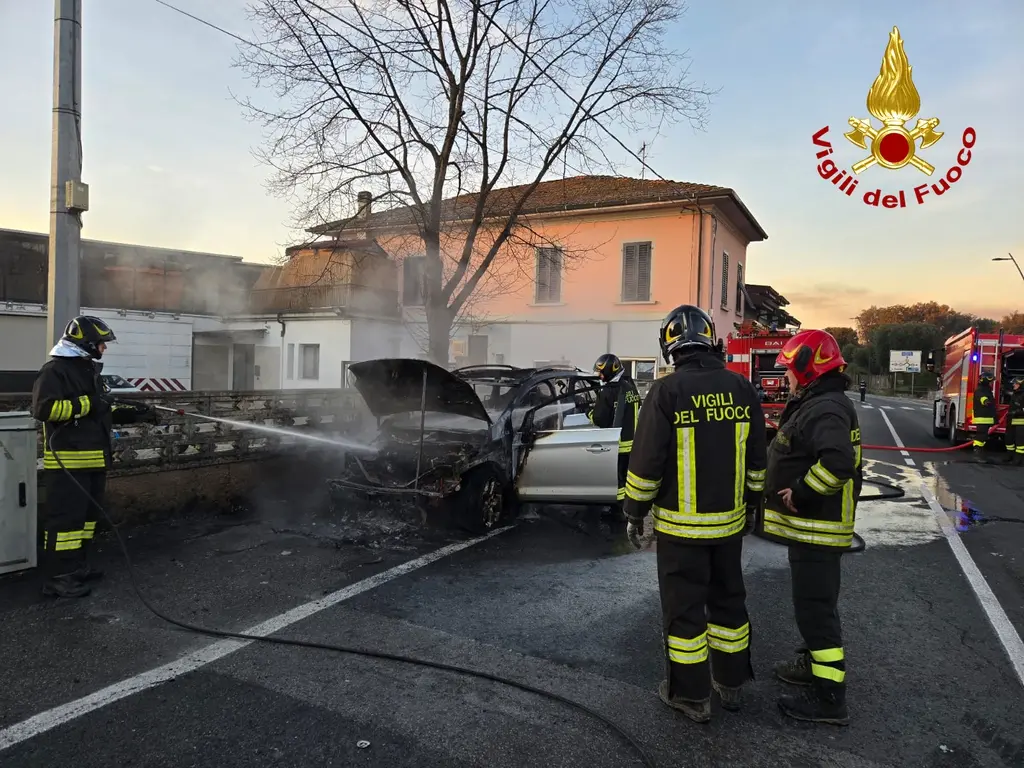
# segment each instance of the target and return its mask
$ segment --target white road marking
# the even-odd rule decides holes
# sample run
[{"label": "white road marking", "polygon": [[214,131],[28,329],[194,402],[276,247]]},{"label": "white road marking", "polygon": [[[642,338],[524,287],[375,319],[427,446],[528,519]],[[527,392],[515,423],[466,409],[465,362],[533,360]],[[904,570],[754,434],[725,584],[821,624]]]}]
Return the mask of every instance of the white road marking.
[{"label": "white road marking", "polygon": [[[964,575],[970,585],[1008,657],[1020,683],[1024,686],[1024,643],[986,580],[974,561],[945,511],[923,481],[920,486],[922,495],[928,504]],[[884,411],[882,415],[897,445],[901,448],[905,447]]]},{"label": "white road marking", "polygon": [[895,409],[894,408],[894,406],[888,405],[883,405],[879,407],[882,409],[889,410]]},{"label": "white road marking", "polygon": [[[81,698],[40,713],[21,722],[0,730],[0,751],[18,744],[121,699],[139,693],[196,670],[246,647],[255,641],[225,639],[211,644],[169,663],[126,679]],[[409,561],[333,592],[317,600],[306,603],[245,630],[240,633],[262,637],[273,634],[322,611],[448,556],[483,542],[512,528],[508,526],[478,538],[452,544]]]},{"label": "white road marking", "polygon": [[1008,657],[1020,683],[1024,686],[1024,642],[1014,626],[964,544],[962,538],[951,522],[949,517],[928,488],[922,483],[922,494],[934,514],[965,577],[969,583]]},{"label": "white road marking", "polygon": [[[882,410],[881,414],[897,446],[902,449],[905,449],[905,446],[895,429],[886,413]],[[905,450],[899,451],[904,458],[905,463],[909,466],[916,466],[915,462],[910,456],[909,452]]]},{"label": "white road marking", "polygon": [[901,406],[901,409],[909,411],[910,410],[914,410],[914,408],[913,407],[905,406]]},{"label": "white road marking", "polygon": [[875,407],[874,406],[867,404],[861,404],[861,408],[864,409],[872,409]]}]

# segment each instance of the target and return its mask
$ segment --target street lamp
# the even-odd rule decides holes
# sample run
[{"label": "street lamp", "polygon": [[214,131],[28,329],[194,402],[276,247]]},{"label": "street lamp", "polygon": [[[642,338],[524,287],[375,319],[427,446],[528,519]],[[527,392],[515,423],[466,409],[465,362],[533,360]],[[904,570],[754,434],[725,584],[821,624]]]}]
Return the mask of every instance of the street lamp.
[{"label": "street lamp", "polygon": [[996,261],[1012,261],[1023,280],[1024,280],[1024,271],[1022,271],[1020,265],[1017,263],[1012,254],[1008,253],[1008,257],[995,257],[991,260]]}]

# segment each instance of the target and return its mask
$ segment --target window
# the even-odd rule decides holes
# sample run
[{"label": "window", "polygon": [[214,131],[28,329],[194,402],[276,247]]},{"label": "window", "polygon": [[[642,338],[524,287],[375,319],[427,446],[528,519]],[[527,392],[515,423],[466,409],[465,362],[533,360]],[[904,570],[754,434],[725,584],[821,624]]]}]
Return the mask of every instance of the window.
[{"label": "window", "polygon": [[560,292],[563,261],[563,255],[560,249],[554,248],[537,248],[535,304],[558,303],[562,300]]},{"label": "window", "polygon": [[646,302],[651,300],[651,262],[652,244],[648,242],[624,243],[623,250],[622,286],[621,301],[626,302]]},{"label": "window", "polygon": [[403,263],[403,305],[411,307],[425,306],[425,257],[421,256],[406,257]]},{"label": "window", "polygon": [[299,363],[300,365],[299,378],[305,380],[319,380],[320,344],[299,344]]},{"label": "window", "polygon": [[729,303],[729,254],[723,251],[722,258],[722,269],[721,296],[721,307],[727,310]]},{"label": "window", "polygon": [[341,388],[349,388],[353,387],[353,381],[350,369],[351,362],[346,361],[341,362]]},{"label": "window", "polygon": [[743,307],[744,265],[738,262],[737,267],[736,292],[735,297],[735,315],[743,315]]},{"label": "window", "polygon": [[286,376],[286,380],[294,380],[295,362],[295,344],[289,343],[287,347]]}]

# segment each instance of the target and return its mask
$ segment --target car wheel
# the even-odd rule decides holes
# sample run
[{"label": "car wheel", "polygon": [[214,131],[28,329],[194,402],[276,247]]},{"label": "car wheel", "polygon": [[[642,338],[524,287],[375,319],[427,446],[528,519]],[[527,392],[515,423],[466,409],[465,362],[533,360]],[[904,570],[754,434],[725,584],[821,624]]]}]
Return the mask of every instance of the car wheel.
[{"label": "car wheel", "polygon": [[480,535],[500,527],[509,515],[512,506],[508,487],[497,468],[489,463],[471,470],[464,478],[461,487],[454,500],[454,522],[456,526],[471,533]]}]

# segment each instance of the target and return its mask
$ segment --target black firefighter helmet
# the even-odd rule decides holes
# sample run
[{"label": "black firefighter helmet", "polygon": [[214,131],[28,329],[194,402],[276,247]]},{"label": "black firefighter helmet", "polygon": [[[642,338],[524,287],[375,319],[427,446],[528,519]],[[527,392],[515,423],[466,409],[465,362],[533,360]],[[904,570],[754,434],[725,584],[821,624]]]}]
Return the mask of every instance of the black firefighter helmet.
[{"label": "black firefighter helmet", "polygon": [[988,371],[984,371],[980,373],[978,378],[979,384],[986,384],[991,385],[994,381],[994,374]]},{"label": "black firefighter helmet", "polygon": [[93,358],[98,360],[102,357],[102,353],[99,349],[99,344],[106,344],[116,341],[116,336],[107,324],[100,318],[93,316],[78,316],[68,323],[62,338],[87,352]]},{"label": "black firefighter helmet", "polygon": [[621,361],[615,354],[607,353],[600,356],[594,364],[594,370],[601,381],[608,382],[615,378],[623,369]]},{"label": "black firefighter helmet", "polygon": [[718,351],[714,323],[711,317],[699,307],[692,305],[681,305],[670,312],[661,325],[659,341],[663,357],[667,363],[672,364],[674,355],[685,350],[705,348],[712,351]]}]

